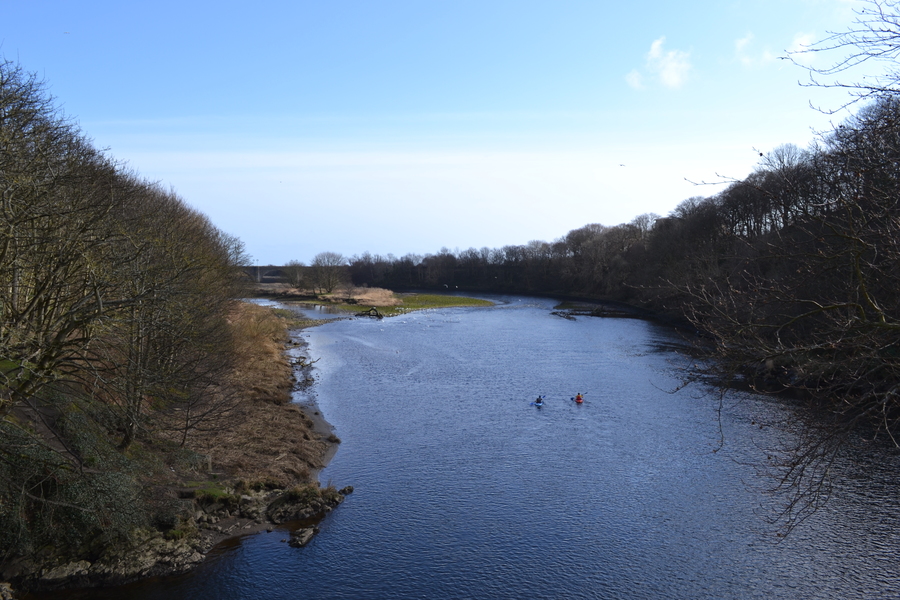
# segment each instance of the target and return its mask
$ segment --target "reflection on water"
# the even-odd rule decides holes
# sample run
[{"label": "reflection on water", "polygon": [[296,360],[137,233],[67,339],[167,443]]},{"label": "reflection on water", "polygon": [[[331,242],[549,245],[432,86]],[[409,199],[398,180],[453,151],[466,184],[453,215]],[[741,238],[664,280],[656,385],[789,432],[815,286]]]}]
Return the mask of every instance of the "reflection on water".
[{"label": "reflection on water", "polygon": [[315,304],[296,302],[282,302],[265,298],[252,298],[245,301],[264,306],[276,307],[286,309],[296,313],[304,318],[313,319],[333,319],[352,316],[352,312],[339,309],[332,305]]},{"label": "reflection on water", "polygon": [[300,314],[307,318],[318,319],[331,319],[350,316],[353,314],[330,305],[310,304],[304,304],[284,303],[282,306]]},{"label": "reflection on water", "polygon": [[[188,577],[129,588],[127,598],[405,599],[420,598],[686,598],[881,598],[894,596],[899,584],[897,557],[900,541],[896,464],[864,464],[865,456],[833,465],[839,495],[783,540],[765,519],[780,510],[778,499],[764,493],[772,484],[757,467],[766,464],[767,451],[790,439],[791,412],[771,398],[744,395],[724,401],[695,385],[675,393],[689,358],[678,351],[679,339],[658,325],[629,319],[578,318],[574,321],[552,316],[550,301],[510,298],[497,307],[425,311],[379,321],[363,319],[336,322],[304,332],[316,362],[318,404],[344,443],[321,479],[356,488],[343,505],[320,523],[321,533],[304,549],[289,548],[278,533],[254,535],[228,548]],[[540,393],[547,398],[540,410],[529,403]],[[586,396],[583,406],[569,400],[578,391]]]}]

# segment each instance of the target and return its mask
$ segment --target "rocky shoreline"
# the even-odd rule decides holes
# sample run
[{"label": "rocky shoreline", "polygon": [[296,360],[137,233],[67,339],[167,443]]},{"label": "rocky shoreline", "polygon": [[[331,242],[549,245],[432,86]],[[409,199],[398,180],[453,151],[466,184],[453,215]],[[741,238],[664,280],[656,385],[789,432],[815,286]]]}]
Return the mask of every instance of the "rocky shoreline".
[{"label": "rocky shoreline", "polygon": [[[262,367],[243,376],[255,386],[246,392],[247,400],[242,411],[230,427],[214,434],[217,468],[177,474],[167,485],[157,488],[179,506],[175,520],[163,527],[148,527],[132,532],[128,539],[65,556],[50,548],[37,554],[0,563],[0,583],[0,600],[25,594],[123,585],[147,578],[185,574],[198,566],[215,546],[226,540],[278,529],[287,534],[282,541],[298,547],[308,543],[318,530],[315,524],[340,504],[353,488],[319,487],[318,474],[334,455],[340,442],[315,404],[301,406],[290,402],[290,391],[312,384],[308,360],[292,361],[291,356],[303,342],[286,331],[265,342],[254,362]],[[268,381],[262,390],[259,381]]]},{"label": "rocky shoreline", "polygon": [[[309,542],[318,530],[313,524],[343,502],[345,496],[354,490],[349,486],[339,490],[306,485],[290,489],[229,496],[228,500],[206,503],[195,501],[196,512],[186,526],[195,528],[195,534],[171,540],[158,531],[140,531],[127,547],[112,547],[96,560],[75,560],[50,568],[40,568],[23,560],[18,566],[24,572],[17,577],[10,577],[16,588],[37,592],[71,588],[104,587],[122,585],[150,577],[184,574],[199,565],[214,546],[227,539],[272,530],[278,525],[291,532],[289,544],[299,547]],[[0,584],[0,599],[12,596],[12,587],[8,584],[4,588]]]}]

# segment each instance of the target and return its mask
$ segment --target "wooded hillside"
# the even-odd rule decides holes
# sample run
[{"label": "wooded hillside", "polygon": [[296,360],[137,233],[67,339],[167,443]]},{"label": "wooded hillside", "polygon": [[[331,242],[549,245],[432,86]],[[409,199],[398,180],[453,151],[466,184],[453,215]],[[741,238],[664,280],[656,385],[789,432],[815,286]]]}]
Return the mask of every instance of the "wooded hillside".
[{"label": "wooded hillside", "polygon": [[75,551],[88,542],[96,547],[131,533],[136,526],[172,525],[176,518],[171,498],[149,489],[147,477],[162,466],[158,451],[186,464],[203,460],[188,444],[192,437],[217,425],[237,404],[236,388],[225,385],[236,364],[235,298],[240,297],[236,267],[244,261],[241,242],[222,232],[173,193],[146,181],[96,148],[57,108],[41,82],[12,62],[0,62],[0,560],[47,550]]}]

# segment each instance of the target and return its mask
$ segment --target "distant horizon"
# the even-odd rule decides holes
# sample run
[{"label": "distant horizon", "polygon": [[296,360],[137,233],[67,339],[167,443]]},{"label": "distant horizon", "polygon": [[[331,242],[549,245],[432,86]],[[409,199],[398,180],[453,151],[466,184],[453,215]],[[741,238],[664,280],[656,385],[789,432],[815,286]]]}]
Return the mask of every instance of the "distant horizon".
[{"label": "distant horizon", "polygon": [[[351,255],[334,248],[326,248],[319,250],[315,254],[326,252],[334,252],[341,255],[349,262],[356,258],[360,258],[367,254],[371,256],[386,259],[391,258],[399,260],[409,256],[415,256],[421,259],[441,254],[444,249],[455,256],[470,249],[481,250],[486,248],[490,250],[501,250],[507,246],[523,247],[532,242],[540,242],[550,244],[560,241],[564,239],[565,235],[549,240],[533,239],[520,244],[506,244],[502,246],[469,246],[465,248],[455,247],[451,248],[444,244],[433,251],[421,253],[415,252],[405,252],[401,254],[393,253],[379,253],[366,250]],[[292,262],[300,262],[302,267],[310,267],[315,255],[308,260],[291,259],[280,263],[264,263],[257,261],[239,265],[240,268],[287,267]],[[629,221],[604,227],[614,227],[631,223],[631,219]],[[672,215],[658,215],[659,218],[670,218]],[[573,230],[593,224],[587,223],[579,227],[573,228]]]},{"label": "distant horizon", "polygon": [[[608,6],[588,0],[552,4],[535,0],[423,4],[410,0],[333,5],[307,1],[274,3],[268,10],[249,11],[244,4],[159,2],[153,10],[102,0],[85,5],[53,0],[8,5],[0,31],[0,55],[43,78],[61,107],[97,145],[147,179],[172,189],[226,233],[237,236],[259,263],[309,262],[319,251],[404,255],[436,253],[439,248],[499,247],[554,240],[589,223],[617,226],[649,211],[665,216],[689,196],[709,196],[722,187],[694,185],[747,177],[763,153],[786,143],[804,148],[850,113],[830,115],[810,107],[839,108],[850,98],[846,90],[804,86],[809,73],[784,57],[833,31],[846,30],[862,2],[841,0],[696,2],[687,7],[666,3]],[[798,57],[823,66],[840,57],[814,54]]]}]

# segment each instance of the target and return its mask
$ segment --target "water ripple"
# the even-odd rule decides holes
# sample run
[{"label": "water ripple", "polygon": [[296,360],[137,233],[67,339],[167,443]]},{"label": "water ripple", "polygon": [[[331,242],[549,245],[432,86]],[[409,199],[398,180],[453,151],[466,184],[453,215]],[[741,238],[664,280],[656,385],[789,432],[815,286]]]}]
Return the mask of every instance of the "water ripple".
[{"label": "water ripple", "polygon": [[[719,431],[718,400],[691,389],[675,394],[665,392],[679,386],[679,340],[654,324],[628,319],[558,319],[548,301],[511,299],[497,309],[430,311],[380,323],[361,320],[332,323],[307,332],[318,375],[316,394],[320,407],[344,442],[322,478],[357,490],[321,524],[321,533],[304,549],[289,548],[277,533],[249,537],[191,576],[134,590],[132,598],[397,599],[538,598],[542,599],[885,598],[897,592],[900,531],[895,463],[881,472],[865,462],[834,465],[845,492],[783,541],[760,516],[776,510],[773,499],[759,492],[771,485],[753,465],[764,462],[765,448],[791,434],[786,429],[756,425],[791,421],[783,408],[769,399],[746,396],[723,407],[723,430]],[[569,399],[582,391],[588,401],[579,407]],[[548,399],[541,409],[529,404],[540,393]],[[726,434],[726,446],[717,452],[720,433]]]}]

